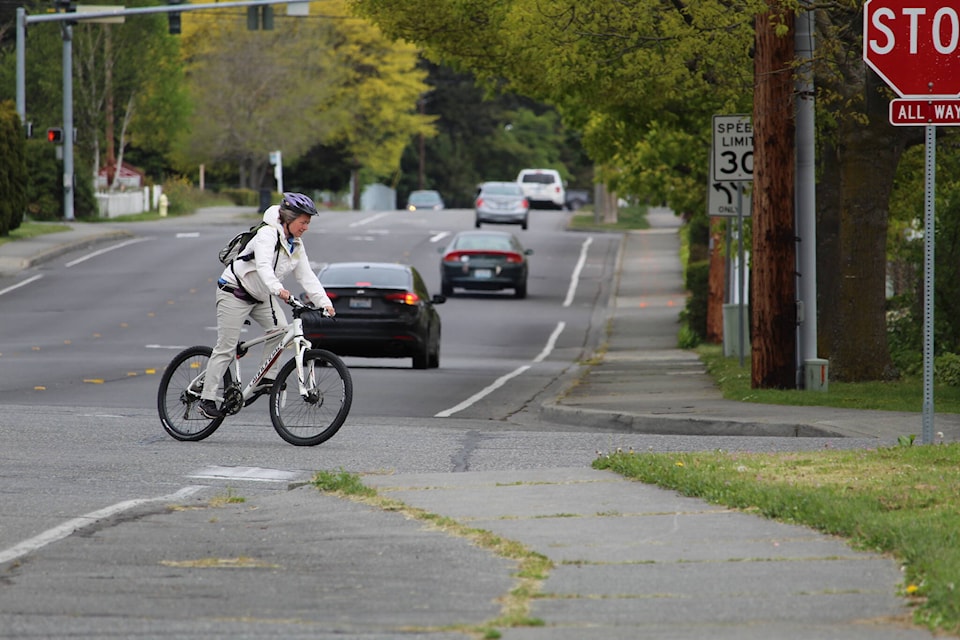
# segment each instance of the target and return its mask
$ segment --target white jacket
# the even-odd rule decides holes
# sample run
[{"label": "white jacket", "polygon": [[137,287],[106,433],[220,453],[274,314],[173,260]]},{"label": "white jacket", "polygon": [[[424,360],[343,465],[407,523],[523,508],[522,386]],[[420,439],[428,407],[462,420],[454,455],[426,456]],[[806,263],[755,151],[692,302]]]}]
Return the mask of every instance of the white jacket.
[{"label": "white jacket", "polygon": [[303,242],[300,238],[293,239],[292,245],[287,241],[279,215],[279,205],[274,205],[265,210],[262,220],[267,224],[259,230],[243,252],[246,256],[253,249],[254,258],[248,261],[237,259],[223,271],[220,278],[233,286],[240,285],[252,296],[263,303],[272,295],[277,297],[283,288],[282,281],[291,271],[314,305],[322,309],[333,304],[310,266]]}]

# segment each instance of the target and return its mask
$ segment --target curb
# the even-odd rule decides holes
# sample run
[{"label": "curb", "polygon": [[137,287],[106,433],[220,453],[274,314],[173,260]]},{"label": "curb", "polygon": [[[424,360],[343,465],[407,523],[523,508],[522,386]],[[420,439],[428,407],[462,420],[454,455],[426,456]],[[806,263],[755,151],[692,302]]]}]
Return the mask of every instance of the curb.
[{"label": "curb", "polygon": [[740,436],[785,437],[824,437],[828,438],[843,437],[847,435],[839,431],[811,425],[788,422],[782,423],[771,423],[757,422],[753,419],[737,420],[717,417],[626,413],[613,411],[566,407],[553,402],[546,402],[541,405],[539,415],[544,421],[580,426],[609,429],[629,433],[656,435]]},{"label": "curb", "polygon": [[71,240],[60,242],[29,256],[23,257],[0,257],[0,275],[12,275],[20,271],[43,263],[52,260],[69,251],[85,248],[106,242],[134,237],[134,234],[124,230],[108,230],[103,232]]}]

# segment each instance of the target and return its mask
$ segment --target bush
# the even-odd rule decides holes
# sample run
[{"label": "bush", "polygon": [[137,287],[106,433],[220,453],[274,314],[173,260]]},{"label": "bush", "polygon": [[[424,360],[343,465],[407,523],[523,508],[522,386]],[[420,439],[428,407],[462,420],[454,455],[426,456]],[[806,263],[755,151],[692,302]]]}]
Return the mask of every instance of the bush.
[{"label": "bush", "polygon": [[960,387],[960,355],[953,353],[946,353],[934,359],[934,378],[936,382],[953,387]]},{"label": "bush", "polygon": [[20,226],[26,207],[27,166],[25,156],[25,139],[22,123],[13,103],[9,101],[0,103],[0,235],[5,236]]},{"label": "bush", "polygon": [[[28,140],[26,146],[26,155],[29,179],[27,183],[27,212],[33,220],[42,221],[62,220],[65,216],[63,205],[64,196],[62,183],[63,179],[62,161],[56,158],[56,146],[44,140]],[[79,159],[75,157],[74,188],[74,217],[78,219],[98,218],[99,212],[94,195],[93,181],[87,177],[92,175],[92,170]]]},{"label": "bush", "polygon": [[690,294],[687,301],[684,314],[688,329],[702,341],[706,338],[707,328],[707,315],[709,291],[709,261],[700,261],[687,264],[685,287]]}]

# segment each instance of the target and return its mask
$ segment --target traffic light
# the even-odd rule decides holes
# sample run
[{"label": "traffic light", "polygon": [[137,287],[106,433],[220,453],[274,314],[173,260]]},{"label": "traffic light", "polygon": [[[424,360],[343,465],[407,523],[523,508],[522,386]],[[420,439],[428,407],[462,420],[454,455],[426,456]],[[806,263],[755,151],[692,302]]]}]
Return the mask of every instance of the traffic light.
[{"label": "traffic light", "polygon": [[[175,12],[167,12],[168,20],[168,33],[172,35],[179,35],[181,32],[181,14],[179,11]],[[182,0],[167,0],[168,5],[177,5],[182,4]]]},{"label": "traffic light", "polygon": [[47,140],[50,142],[57,143],[59,144],[63,142],[63,132],[62,128],[57,127],[47,128]]}]

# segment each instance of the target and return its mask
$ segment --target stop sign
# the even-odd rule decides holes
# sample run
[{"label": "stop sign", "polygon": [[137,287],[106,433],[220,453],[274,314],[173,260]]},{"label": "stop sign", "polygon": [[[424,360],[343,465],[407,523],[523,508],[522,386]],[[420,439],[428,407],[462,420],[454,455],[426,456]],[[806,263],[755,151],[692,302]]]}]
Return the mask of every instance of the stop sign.
[{"label": "stop sign", "polygon": [[903,98],[951,98],[960,96],[960,11],[956,6],[956,0],[867,0],[864,6],[863,60],[895,91]]}]

